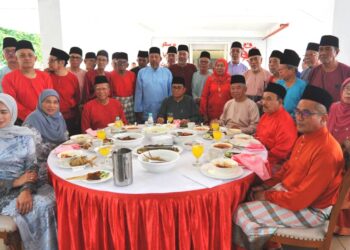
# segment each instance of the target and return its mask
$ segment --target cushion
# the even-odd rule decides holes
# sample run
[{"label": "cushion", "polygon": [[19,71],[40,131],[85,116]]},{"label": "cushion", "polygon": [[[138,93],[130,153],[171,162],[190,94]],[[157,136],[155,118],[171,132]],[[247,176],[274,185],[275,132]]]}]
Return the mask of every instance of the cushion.
[{"label": "cushion", "polygon": [[280,228],[276,231],[275,235],[277,236],[281,236],[295,239],[304,240],[323,241],[323,240],[328,229],[328,222],[329,224],[328,220],[324,225],[312,228]]},{"label": "cushion", "polygon": [[12,217],[8,216],[0,215],[0,232],[13,232],[17,230],[17,227]]}]

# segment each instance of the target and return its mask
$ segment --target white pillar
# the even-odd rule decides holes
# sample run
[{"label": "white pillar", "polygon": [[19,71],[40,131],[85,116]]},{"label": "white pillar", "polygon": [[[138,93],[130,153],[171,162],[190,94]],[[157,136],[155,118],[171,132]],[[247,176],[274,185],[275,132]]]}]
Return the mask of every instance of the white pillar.
[{"label": "white pillar", "polygon": [[340,52],[337,58],[340,62],[350,65],[350,31],[349,29],[350,17],[348,12],[350,8],[350,1],[348,0],[335,0],[334,3],[333,29],[333,35],[339,37],[340,45]]},{"label": "white pillar", "polygon": [[47,65],[47,61],[50,51],[52,47],[62,48],[62,36],[61,17],[60,4],[60,0],[38,0],[39,21],[40,25],[40,35],[42,44],[42,48],[43,62],[45,68]]}]

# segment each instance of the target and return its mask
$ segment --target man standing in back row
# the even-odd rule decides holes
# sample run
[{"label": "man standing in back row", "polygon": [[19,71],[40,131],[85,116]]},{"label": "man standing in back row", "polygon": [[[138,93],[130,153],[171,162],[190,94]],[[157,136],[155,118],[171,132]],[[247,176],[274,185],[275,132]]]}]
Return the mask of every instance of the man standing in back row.
[{"label": "man standing in back row", "polygon": [[192,96],[192,78],[193,74],[197,71],[195,64],[187,63],[189,55],[189,49],[187,45],[179,45],[178,48],[178,63],[175,64],[169,67],[169,69],[171,72],[173,76],[179,76],[184,78],[185,80],[186,94]]},{"label": "man standing in back row", "polygon": [[0,71],[0,94],[2,91],[2,87],[1,83],[4,76],[5,75],[13,70],[17,69],[18,68],[18,64],[17,59],[15,54],[17,41],[15,38],[9,37],[5,37],[3,40],[3,56],[7,63],[7,65],[1,68]]},{"label": "man standing in back row", "polygon": [[242,75],[249,69],[244,64],[240,62],[242,54],[242,49],[243,51],[242,45],[240,42],[236,41],[231,44],[231,49],[230,54],[231,56],[231,60],[228,64],[228,71],[231,76],[234,75]]}]

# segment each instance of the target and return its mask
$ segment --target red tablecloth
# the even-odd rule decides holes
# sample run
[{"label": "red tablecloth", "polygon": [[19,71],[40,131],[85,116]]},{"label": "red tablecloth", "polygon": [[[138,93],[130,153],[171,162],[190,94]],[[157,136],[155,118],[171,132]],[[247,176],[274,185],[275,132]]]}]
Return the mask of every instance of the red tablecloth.
[{"label": "red tablecloth", "polygon": [[73,250],[132,249],[160,250],[175,249],[198,249],[202,250],[209,249],[230,249],[232,234],[232,217],[239,203],[243,200],[251,182],[255,179],[253,174],[239,180],[230,182],[213,188],[184,192],[160,194],[123,194],[91,190],[86,188],[75,185],[60,178],[51,173],[52,182],[55,190],[57,202],[58,232],[59,249],[64,250],[69,249]]}]

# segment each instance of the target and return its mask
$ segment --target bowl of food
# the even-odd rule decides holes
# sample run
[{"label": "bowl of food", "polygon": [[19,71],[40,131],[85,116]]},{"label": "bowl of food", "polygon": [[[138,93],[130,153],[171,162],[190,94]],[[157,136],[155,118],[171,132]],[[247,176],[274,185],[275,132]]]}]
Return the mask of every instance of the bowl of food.
[{"label": "bowl of food", "polygon": [[247,134],[241,133],[234,135],[234,139],[243,140],[248,140],[253,139],[253,136]]},{"label": "bowl of food", "polygon": [[167,134],[169,130],[169,128],[164,126],[152,126],[150,127],[146,127],[144,130],[144,134],[148,137],[150,138],[155,136]]},{"label": "bowl of food", "polygon": [[151,150],[141,154],[138,156],[138,160],[143,168],[150,172],[157,173],[159,173],[167,171],[175,167],[176,163],[179,159],[180,157],[179,153],[169,150]]},{"label": "bowl of food", "polygon": [[239,129],[232,128],[228,128],[227,131],[227,135],[229,136],[233,136],[237,134],[242,134],[242,131]]},{"label": "bowl of food", "polygon": [[212,165],[212,171],[222,175],[227,175],[231,174],[235,172],[237,167],[238,167],[238,163],[235,161],[231,159],[225,158],[218,158],[216,159],[215,159],[210,162]]},{"label": "bowl of food", "polygon": [[82,156],[83,155],[83,151],[81,150],[67,150],[62,152],[58,154],[57,153],[57,157],[61,160],[68,160],[74,157]]},{"label": "bowl of food", "polygon": [[71,141],[80,145],[83,145],[87,143],[91,142],[92,138],[93,137],[87,134],[78,134],[76,135],[70,136]]},{"label": "bowl of food", "polygon": [[197,134],[202,135],[208,132],[210,128],[207,126],[197,126],[193,128],[194,132],[195,130]]},{"label": "bowl of food", "polygon": [[129,148],[133,148],[137,146],[141,145],[142,141],[144,138],[144,136],[142,134],[138,133],[124,133],[120,134],[114,135],[115,143],[115,145],[124,147]]},{"label": "bowl of food", "polygon": [[183,144],[183,143],[188,141],[192,141],[194,140],[196,136],[196,132],[194,130],[184,129],[178,129],[176,130],[175,130],[171,133],[174,139],[175,143],[179,144]]},{"label": "bowl of food", "polygon": [[128,132],[132,132],[136,133],[134,132],[138,133],[142,131],[142,127],[139,125],[127,125],[123,126],[123,129],[127,131]]},{"label": "bowl of food", "polygon": [[214,143],[210,146],[213,148],[214,148],[218,149],[222,151],[225,151],[229,150],[233,148],[233,145],[229,143],[223,142],[216,142],[218,143]]}]

